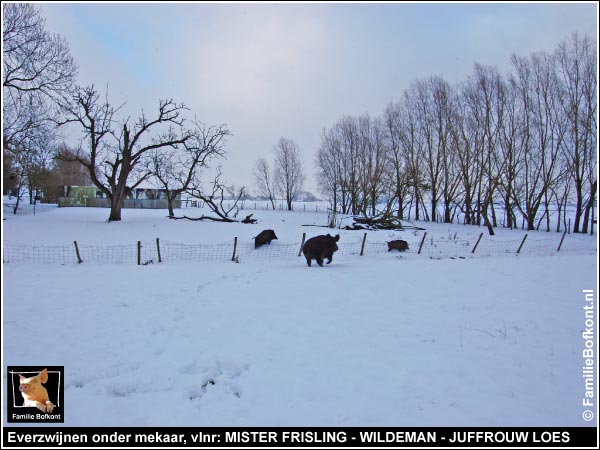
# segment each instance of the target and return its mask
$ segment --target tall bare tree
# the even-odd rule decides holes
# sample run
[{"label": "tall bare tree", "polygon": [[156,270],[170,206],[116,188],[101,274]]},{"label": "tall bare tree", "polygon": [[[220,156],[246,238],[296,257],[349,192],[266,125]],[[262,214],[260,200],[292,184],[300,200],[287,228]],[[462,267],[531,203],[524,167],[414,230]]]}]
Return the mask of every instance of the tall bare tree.
[{"label": "tall bare tree", "polygon": [[286,201],[287,209],[292,211],[293,207],[292,203],[297,195],[302,189],[305,177],[302,159],[299,148],[293,140],[285,138],[280,138],[274,149],[274,161],[275,179],[276,185]]},{"label": "tall bare tree", "polygon": [[576,205],[573,232],[580,232],[586,192],[592,203],[595,195],[589,195],[595,188],[595,158],[597,147],[597,77],[597,62],[596,43],[587,37],[582,38],[577,34],[573,34],[569,39],[561,43],[555,53],[557,73],[560,81],[561,94],[564,113],[569,125],[567,132],[565,150],[573,179]]},{"label": "tall bare tree", "polygon": [[358,141],[358,147],[357,151],[359,182],[358,212],[364,215],[376,215],[376,209],[380,199],[385,191],[385,184],[386,166],[388,155],[382,120],[378,118],[372,118],[366,114],[359,117],[357,121]]},{"label": "tall bare tree", "polygon": [[268,162],[265,158],[260,157],[256,162],[254,167],[253,174],[254,180],[259,194],[267,198],[270,202],[273,210],[276,210],[275,197],[275,184],[273,172],[272,172]]},{"label": "tall bare tree", "polygon": [[321,142],[319,146],[315,161],[315,166],[317,170],[317,180],[320,190],[328,197],[331,204],[331,209],[334,216],[339,211],[346,213],[346,204],[344,200],[344,185],[342,181],[342,174],[341,165],[342,157],[341,143],[335,128],[330,129],[323,129],[321,135]]},{"label": "tall bare tree", "polygon": [[[561,179],[557,167],[559,152],[562,147],[565,132],[564,125],[557,114],[556,81],[553,68],[554,64],[550,55],[543,53],[535,53],[530,58],[513,56],[513,62],[517,87],[521,104],[523,133],[525,138],[517,153],[518,169],[513,196],[516,208],[521,212],[529,230],[536,229],[535,221],[541,206],[549,204],[550,190],[556,181]],[[546,226],[549,230],[549,218]]]},{"label": "tall bare tree", "polygon": [[408,147],[410,147],[412,140],[411,138],[413,129],[410,126],[410,122],[406,120],[405,109],[402,103],[398,102],[390,102],[383,113],[383,121],[385,126],[388,154],[387,164],[388,184],[388,191],[396,203],[396,214],[399,219],[404,219],[405,209],[407,205],[407,199],[410,193],[409,160],[408,156],[409,152],[403,142],[408,142]]},{"label": "tall bare tree", "polygon": [[[101,100],[95,87],[78,88],[71,102],[62,104],[67,118],[60,124],[75,123],[81,127],[84,142],[89,143],[86,151],[80,149],[78,155],[75,159],[86,167],[92,181],[107,197],[112,202],[108,222],[121,221],[121,210],[125,200],[137,186],[147,179],[150,173],[144,163],[148,152],[161,149],[176,149],[190,143],[195,135],[191,130],[184,128],[185,119],[182,114],[187,108],[182,104],[178,104],[171,100],[160,100],[156,116],[150,120],[144,113],[132,124],[126,119],[116,129],[114,115],[118,111],[109,104],[108,100]],[[154,136],[147,136],[154,132]]]},{"label": "tall bare tree", "polygon": [[210,160],[224,156],[224,146],[226,137],[232,134],[226,125],[214,126],[208,126],[196,121],[190,138],[183,142],[182,148],[174,151],[170,149],[165,151],[164,148],[153,150],[147,160],[146,167],[154,179],[156,185],[165,190],[170,218],[174,216],[174,201],[182,193],[188,190],[193,182],[199,177],[199,173],[202,169],[207,167]]}]

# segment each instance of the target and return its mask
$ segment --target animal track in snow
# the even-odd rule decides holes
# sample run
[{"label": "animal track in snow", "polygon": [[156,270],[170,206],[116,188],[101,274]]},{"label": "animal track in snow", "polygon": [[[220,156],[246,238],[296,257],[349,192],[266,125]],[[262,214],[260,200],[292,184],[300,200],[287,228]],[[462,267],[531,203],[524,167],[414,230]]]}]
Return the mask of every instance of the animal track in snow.
[{"label": "animal track in snow", "polygon": [[180,372],[187,374],[194,375],[200,372],[204,372],[204,376],[200,382],[189,387],[186,396],[191,402],[200,399],[212,389],[224,389],[225,392],[237,398],[241,398],[242,394],[240,387],[234,380],[242,375],[244,371],[248,370],[249,364],[240,365],[229,363],[224,364],[219,361],[208,367],[201,367],[195,359],[194,361],[180,368]]}]

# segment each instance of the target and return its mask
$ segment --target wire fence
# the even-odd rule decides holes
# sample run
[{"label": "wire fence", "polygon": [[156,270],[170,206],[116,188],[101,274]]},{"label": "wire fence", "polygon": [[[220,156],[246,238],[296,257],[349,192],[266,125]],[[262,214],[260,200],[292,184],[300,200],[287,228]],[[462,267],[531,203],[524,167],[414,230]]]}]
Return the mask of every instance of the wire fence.
[{"label": "wire fence", "polygon": [[[254,243],[238,242],[237,238],[218,244],[192,244],[157,240],[141,241],[127,245],[112,245],[108,246],[79,244],[75,241],[71,244],[57,245],[33,245],[4,241],[2,255],[4,263],[28,262],[61,263],[92,261],[132,263],[142,265],[159,262],[178,261],[232,261],[283,260],[301,256],[302,245],[306,237],[305,233],[301,243],[287,244],[276,241],[255,248]],[[433,258],[462,258],[483,256],[518,255],[551,255],[559,253],[578,254],[592,254],[597,252],[596,241],[586,236],[564,235],[555,238],[527,239],[527,235],[520,239],[505,239],[482,235],[465,238],[454,235],[445,236],[441,235],[435,236],[424,233],[423,236],[412,236],[406,242],[408,248],[402,253],[423,255]],[[385,254],[390,252],[387,242],[374,242],[369,240],[367,232],[359,239],[344,238],[339,241],[336,256],[356,256]]]}]

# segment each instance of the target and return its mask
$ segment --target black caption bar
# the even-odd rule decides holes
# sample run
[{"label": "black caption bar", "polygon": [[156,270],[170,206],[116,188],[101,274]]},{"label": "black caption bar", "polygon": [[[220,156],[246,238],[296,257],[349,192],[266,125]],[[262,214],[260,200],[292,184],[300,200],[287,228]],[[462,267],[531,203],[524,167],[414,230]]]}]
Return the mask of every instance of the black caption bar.
[{"label": "black caption bar", "polygon": [[109,427],[105,428],[69,427],[4,427],[3,432],[3,447],[208,447],[361,447],[379,448],[394,447],[597,447],[597,429],[589,427],[573,428],[360,428],[226,428],[173,428]]}]

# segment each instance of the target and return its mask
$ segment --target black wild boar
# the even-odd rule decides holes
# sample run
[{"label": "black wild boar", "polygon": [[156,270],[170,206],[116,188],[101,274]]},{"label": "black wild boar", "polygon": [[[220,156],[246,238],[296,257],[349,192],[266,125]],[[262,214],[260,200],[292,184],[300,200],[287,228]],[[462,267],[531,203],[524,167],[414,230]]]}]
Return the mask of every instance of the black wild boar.
[{"label": "black wild boar", "polygon": [[333,253],[339,249],[336,243],[339,239],[339,235],[332,237],[330,234],[313,237],[306,241],[303,247],[303,253],[307,261],[308,266],[311,267],[311,260],[315,259],[319,266],[323,267],[323,261],[326,257],[328,260],[327,264],[332,263]]},{"label": "black wild boar", "polygon": [[257,248],[267,243],[270,244],[271,240],[278,239],[276,235],[275,234],[274,230],[268,229],[270,230],[264,230],[255,237],[255,248]]},{"label": "black wild boar", "polygon": [[394,250],[404,251],[409,249],[409,247],[407,241],[401,240],[395,240],[387,242],[388,247],[388,251]]}]

